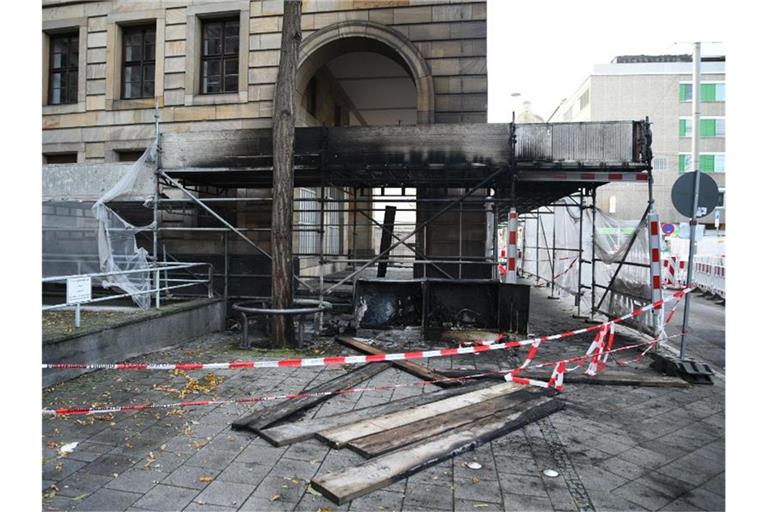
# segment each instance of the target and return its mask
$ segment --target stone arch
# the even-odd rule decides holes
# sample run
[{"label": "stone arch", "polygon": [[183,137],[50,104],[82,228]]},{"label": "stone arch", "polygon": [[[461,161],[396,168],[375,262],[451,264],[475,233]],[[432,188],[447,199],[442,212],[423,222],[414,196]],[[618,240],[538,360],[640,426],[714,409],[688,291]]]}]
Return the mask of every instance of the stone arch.
[{"label": "stone arch", "polygon": [[417,97],[417,124],[434,124],[434,88],[431,70],[421,54],[414,44],[400,33],[382,24],[362,21],[344,21],[324,28],[314,32],[302,41],[299,51],[297,89],[301,94],[316,71],[326,62],[341,54],[353,51],[369,51],[382,54],[393,59],[409,72],[415,84]]}]

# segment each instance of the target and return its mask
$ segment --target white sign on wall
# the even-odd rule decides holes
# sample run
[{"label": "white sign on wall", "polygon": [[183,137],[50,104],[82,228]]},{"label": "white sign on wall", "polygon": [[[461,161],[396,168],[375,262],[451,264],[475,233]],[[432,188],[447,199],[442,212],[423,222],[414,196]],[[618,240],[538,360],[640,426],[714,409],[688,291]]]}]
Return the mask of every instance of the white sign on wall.
[{"label": "white sign on wall", "polygon": [[91,277],[77,277],[75,278],[68,278],[66,288],[67,304],[73,304],[87,302],[91,300]]}]

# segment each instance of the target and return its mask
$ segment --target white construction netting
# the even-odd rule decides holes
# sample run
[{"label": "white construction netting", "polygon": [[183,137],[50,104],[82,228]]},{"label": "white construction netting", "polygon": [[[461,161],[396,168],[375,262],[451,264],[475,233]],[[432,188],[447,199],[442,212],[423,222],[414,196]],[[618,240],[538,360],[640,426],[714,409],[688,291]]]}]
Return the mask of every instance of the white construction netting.
[{"label": "white construction netting", "polygon": [[104,288],[116,288],[130,295],[137,306],[145,310],[150,306],[152,283],[147,251],[137,245],[137,233],[153,229],[153,224],[145,226],[135,226],[123,218],[107,205],[111,201],[129,198],[133,201],[140,200],[147,206],[153,197],[137,195],[138,183],[151,179],[156,168],[157,156],[156,145],[152,144],[115,185],[93,203],[79,202],[47,202],[43,204],[43,277],[94,273],[136,271],[131,273],[99,277]]},{"label": "white construction netting", "polygon": [[[580,205],[571,203],[533,212],[534,218],[525,218],[523,233],[522,269],[526,273],[550,284],[554,281],[556,289],[575,297],[581,284],[581,307],[583,312],[589,312],[593,304],[592,294],[595,294],[594,306],[611,316],[622,315],[650,302],[649,237],[646,222],[619,220],[599,210],[585,210],[581,221],[579,214]],[[596,259],[594,275],[595,289],[592,288],[593,224],[594,228],[594,254]],[[579,240],[581,232],[582,250],[581,281],[579,281]],[[640,321],[651,329],[652,320],[650,315]],[[616,273],[623,258],[621,269]],[[609,286],[609,292],[602,298]]]}]

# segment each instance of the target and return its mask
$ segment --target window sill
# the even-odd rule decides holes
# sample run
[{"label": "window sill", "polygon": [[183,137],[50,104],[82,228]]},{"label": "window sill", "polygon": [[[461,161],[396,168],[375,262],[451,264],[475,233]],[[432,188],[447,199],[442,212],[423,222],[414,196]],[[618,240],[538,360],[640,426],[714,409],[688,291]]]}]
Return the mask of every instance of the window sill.
[{"label": "window sill", "polygon": [[242,103],[247,103],[248,99],[248,91],[238,91],[240,92],[216,94],[198,94],[185,97],[185,105],[189,106],[206,105],[237,104]]},{"label": "window sill", "polygon": [[162,105],[162,101],[154,97],[149,98],[127,99],[118,99],[112,100],[110,110],[118,110],[139,109],[154,108],[156,104]]},{"label": "window sill", "polygon": [[53,115],[73,113],[84,112],[86,108],[85,102],[77,102],[79,103],[65,104],[47,105],[43,105],[42,110],[42,115]]}]

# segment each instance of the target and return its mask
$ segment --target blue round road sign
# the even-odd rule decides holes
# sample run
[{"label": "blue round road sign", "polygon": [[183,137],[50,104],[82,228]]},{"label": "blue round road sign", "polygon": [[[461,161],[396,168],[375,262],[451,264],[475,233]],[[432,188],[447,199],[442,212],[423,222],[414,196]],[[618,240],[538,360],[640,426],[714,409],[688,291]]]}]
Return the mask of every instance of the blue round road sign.
[{"label": "blue round road sign", "polygon": [[666,235],[670,235],[674,233],[675,229],[675,228],[674,224],[668,223],[664,223],[662,226],[662,233]]}]

